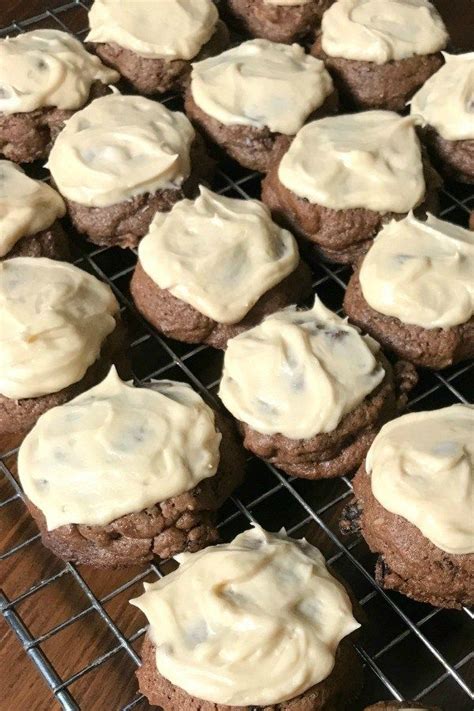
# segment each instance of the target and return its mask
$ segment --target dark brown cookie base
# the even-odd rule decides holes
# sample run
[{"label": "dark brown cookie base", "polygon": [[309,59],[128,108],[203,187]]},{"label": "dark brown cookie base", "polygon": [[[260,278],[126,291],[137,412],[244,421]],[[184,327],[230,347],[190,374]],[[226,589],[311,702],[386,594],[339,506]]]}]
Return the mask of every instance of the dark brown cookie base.
[{"label": "dark brown cookie base", "polygon": [[420,711],[442,711],[437,707],[430,706],[428,707],[418,702],[410,701],[397,702],[399,701],[381,701],[364,709],[367,711],[397,711],[405,709],[420,709]]},{"label": "dark brown cookie base", "polygon": [[406,110],[406,103],[414,94],[444,63],[441,52],[425,55],[419,55],[379,65],[374,62],[359,61],[329,56],[322,49],[320,35],[309,52],[324,62],[333,79],[341,98],[341,105],[348,110],[357,110],[380,109],[398,111]]},{"label": "dark brown cookie base", "polygon": [[[204,137],[221,148],[228,155],[244,167],[260,172],[265,173],[280,154],[279,139],[283,134],[271,132],[268,127],[260,128],[243,125],[225,125],[207,114],[195,103],[190,89],[188,88],[185,99],[185,110],[188,117]],[[338,100],[336,92],[332,92],[325,100],[321,107],[307,117],[307,121],[314,120],[336,113],[338,106]]]},{"label": "dark brown cookie base", "polygon": [[398,318],[384,315],[376,311],[368,304],[363,295],[357,270],[351,277],[345,293],[343,305],[346,313],[352,322],[374,337],[383,347],[415,365],[435,369],[442,369],[474,356],[474,317],[464,324],[445,329],[440,328],[426,329],[419,326],[402,323]]},{"label": "dark brown cookie base", "polygon": [[262,296],[248,313],[243,320],[235,324],[221,324],[200,313],[190,305],[172,295],[167,289],[160,289],[144,270],[138,261],[131,283],[130,289],[136,308],[152,326],[165,335],[176,340],[188,343],[204,343],[216,348],[225,349],[228,339],[258,324],[266,316],[290,305],[300,302],[311,294],[311,274],[306,264],[301,261],[296,270]]},{"label": "dark brown cookie base", "polygon": [[104,341],[99,358],[90,366],[81,380],[55,393],[33,398],[28,398],[17,400],[6,397],[0,394],[0,436],[26,434],[36,422],[39,417],[53,407],[64,404],[83,392],[98,384],[107,374],[112,364],[116,365],[119,372],[126,380],[129,376],[128,359],[125,347],[125,330],[123,325],[119,320],[116,328]]},{"label": "dark brown cookie base", "polygon": [[[279,160],[273,163],[262,184],[262,200],[271,210],[275,220],[291,230],[302,239],[303,255],[310,261],[316,260],[321,256],[336,263],[354,263],[367,251],[372,241],[384,224],[391,220],[405,217],[404,213],[384,213],[362,208],[336,210],[312,203],[289,190],[281,183],[278,176]],[[421,216],[427,211],[437,215],[438,209],[437,193],[440,182],[437,174],[430,165],[424,161],[426,192],[424,200],[414,211],[416,215]],[[290,145],[289,139],[278,139],[278,151],[281,157]]]},{"label": "dark brown cookie base", "polygon": [[320,24],[322,14],[331,4],[333,0],[318,0],[305,4],[293,6],[281,6],[268,4],[261,0],[227,0],[225,10],[228,22],[234,24],[238,30],[253,37],[262,38],[272,41],[289,44],[299,40],[314,37],[314,32]]},{"label": "dark brown cookie base", "polygon": [[169,211],[175,203],[186,197],[195,197],[199,184],[211,179],[214,169],[214,162],[207,156],[202,138],[197,135],[191,149],[191,174],[181,187],[159,190],[154,193],[141,194],[119,203],[104,207],[89,207],[63,197],[67,207],[69,217],[75,228],[94,244],[104,247],[117,246],[123,248],[136,247],[141,239],[147,232],[155,213]]},{"label": "dark brown cookie base", "polygon": [[245,458],[232,423],[216,412],[216,425],[222,435],[219,470],[214,476],[204,480],[190,491],[157,504],[141,512],[125,515],[106,526],[65,525],[51,531],[47,530],[45,518],[40,510],[28,500],[27,505],[40,530],[43,544],[61,559],[98,568],[103,567],[115,568],[143,564],[156,556],[165,559],[185,551],[193,552],[217,542],[219,538],[216,522],[215,513],[242,481],[245,469]]},{"label": "dark brown cookie base", "polygon": [[69,260],[70,256],[69,243],[66,234],[65,234],[59,221],[55,221],[50,227],[35,234],[23,237],[15,243],[9,252],[4,256],[0,258],[1,261],[15,257],[43,257],[65,261]]},{"label": "dark brown cookie base", "polygon": [[[52,107],[44,107],[30,112],[9,114],[0,113],[0,155],[16,163],[29,163],[39,159],[46,159],[57,136],[62,129],[66,120],[70,118],[78,110],[63,110]],[[88,99],[80,109],[87,105],[94,99],[110,93],[110,89],[99,81],[92,84]]]},{"label": "dark brown cookie base", "polygon": [[193,697],[161,676],[156,667],[155,648],[149,636],[146,635],[141,649],[142,665],[136,672],[139,684],[139,689],[153,706],[161,707],[165,711],[250,711],[255,708],[265,711],[341,711],[346,708],[350,711],[350,705],[359,694],[362,686],[362,668],[357,654],[349,640],[344,640],[339,644],[336,654],[335,665],[331,673],[326,679],[312,687],[299,696],[282,703],[262,707],[242,706],[231,706],[213,703]]},{"label": "dark brown cookie base", "polygon": [[147,95],[160,94],[170,91],[180,91],[186,85],[190,74],[192,62],[200,61],[223,51],[228,47],[229,41],[228,31],[224,23],[219,20],[214,34],[196,57],[191,60],[174,60],[168,61],[163,59],[142,57],[133,51],[122,47],[114,43],[91,43],[90,46],[105,64],[117,70],[132,87],[141,94]]},{"label": "dark brown cookie base", "polygon": [[344,511],[341,526],[343,532],[354,532],[360,530],[371,551],[379,554],[375,574],[377,582],[384,588],[396,590],[413,599],[438,607],[459,609],[463,605],[474,605],[474,555],[452,555],[440,549],[424,536],[418,528],[402,517],[388,511],[377,501],[372,492],[371,481],[363,463],[359,469],[353,482],[355,498]]},{"label": "dark brown cookie base", "polygon": [[468,184],[474,184],[474,139],[468,140],[449,140],[445,139],[433,128],[428,127],[420,132],[423,140],[427,147],[434,164],[447,178],[460,182]]},{"label": "dark brown cookie base", "polygon": [[362,462],[376,435],[384,423],[397,415],[406,405],[408,392],[413,388],[417,381],[416,372],[411,364],[400,362],[393,369],[381,353],[379,359],[386,371],[385,378],[375,390],[370,394],[351,412],[345,415],[334,431],[327,433],[320,433],[309,439],[291,439],[281,434],[267,435],[258,432],[245,423],[240,423],[244,438],[244,445],[249,451],[271,463],[289,475],[314,480],[344,476],[354,471]]}]

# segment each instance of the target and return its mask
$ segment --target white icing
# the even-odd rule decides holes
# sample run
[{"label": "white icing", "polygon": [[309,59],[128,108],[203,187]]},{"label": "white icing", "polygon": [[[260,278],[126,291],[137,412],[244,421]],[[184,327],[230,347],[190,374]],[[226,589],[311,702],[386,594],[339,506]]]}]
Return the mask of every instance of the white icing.
[{"label": "white icing", "polygon": [[213,412],[187,384],[170,381],[154,381],[148,387],[138,388],[122,382],[113,368],[104,381],[64,405],[51,409],[43,415],[21,445],[18,459],[20,480],[27,496],[45,515],[48,531],[67,524],[105,525],[126,514],[137,512],[190,490],[204,479],[214,475],[218,467],[221,436],[215,429]]},{"label": "white icing", "polygon": [[144,270],[160,288],[169,290],[173,295],[191,305],[201,313],[221,323],[235,323],[241,320],[264,293],[280,282],[295,269],[299,261],[298,249],[292,234],[274,224],[267,208],[258,201],[233,199],[217,195],[201,186],[200,195],[195,201],[184,200],[175,204],[169,213],[157,213],[148,232],[139,245],[139,259]]},{"label": "white icing", "polygon": [[195,135],[192,126],[183,113],[170,111],[161,104],[143,97],[116,94],[97,99],[69,119],[53,145],[47,165],[61,194],[72,201],[91,207],[104,207],[124,201],[134,196],[162,189],[179,187],[190,174],[190,147]]},{"label": "white icing", "polygon": [[299,695],[315,684],[327,678],[333,669],[337,647],[342,639],[360,626],[353,616],[350,600],[344,588],[328,571],[322,553],[304,540],[294,541],[281,534],[269,534],[258,527],[239,535],[230,543],[210,547],[197,553],[178,556],[180,568],[153,584],[144,583],[145,593],[131,602],[145,613],[150,624],[149,634],[156,646],[156,665],[159,673],[192,696],[219,704],[246,706],[276,704]]},{"label": "white icing", "polygon": [[58,30],[42,29],[20,34],[16,37],[0,39],[0,112],[7,114],[30,112],[42,107],[55,107],[65,110],[77,109],[84,105],[89,95],[92,83],[98,81],[107,84],[117,82],[120,76],[116,71],[103,65],[99,58],[87,52],[81,43],[70,34]]},{"label": "white icing", "polygon": [[474,313],[474,233],[429,215],[426,222],[419,221],[411,214],[402,220],[389,222],[377,236],[363,262],[360,272],[360,283],[364,297],[368,304],[378,312],[399,318],[403,323],[414,324],[428,329],[437,328],[448,328],[468,321]]},{"label": "white icing", "polygon": [[306,54],[301,46],[280,44],[263,39],[255,39],[243,43],[218,55],[194,64],[191,79],[191,90],[194,101],[204,112],[225,125],[244,125],[259,128],[268,127],[270,131],[293,135],[299,130],[311,112],[320,107],[333,89],[332,81],[322,62]]},{"label": "white icing", "polygon": [[196,56],[214,33],[218,17],[217,8],[211,0],[129,0],[94,0],[89,15],[90,30],[86,40],[99,43],[113,42],[144,57],[165,59],[169,61],[177,59],[189,60]]},{"label": "white icing", "polygon": [[367,456],[366,468],[371,477],[372,490],[375,497],[385,509],[404,518],[417,527],[434,545],[451,554],[474,554],[474,406],[458,405],[428,412],[410,413],[390,422],[384,426],[374,441]]},{"label": "white icing", "polygon": [[306,198],[312,203],[336,210],[355,208],[366,208],[374,211],[404,213],[421,202],[425,194],[425,185],[420,147],[415,131],[413,118],[400,116],[391,111],[368,111],[362,113],[325,118],[309,123],[300,130],[280,163],[278,175],[283,185],[301,198]]},{"label": "white icing", "polygon": [[433,5],[427,0],[336,0],[322,16],[322,48],[328,56],[383,64],[393,60],[401,60],[417,55],[425,55],[437,52],[445,47],[448,40],[448,35],[441,17]]},{"label": "white icing", "polygon": [[224,367],[219,394],[226,407],[235,417],[263,434],[281,434],[292,439],[307,439],[323,432],[331,432],[337,427],[344,415],[354,409],[384,378],[384,371],[374,356],[379,346],[370,338],[361,336],[358,330],[332,312],[316,297],[313,309],[305,311],[288,309],[269,316],[259,325],[228,341],[224,362]]},{"label": "white icing", "polygon": [[55,220],[65,214],[65,208],[64,203],[59,194],[48,185],[41,181],[34,180],[27,176],[19,166],[6,160],[0,160],[0,257],[4,257],[22,237],[29,236],[46,229],[52,225]]},{"label": "white icing", "polygon": [[70,264],[45,258],[19,257],[0,262],[0,394],[12,399],[32,398],[57,392],[81,379],[98,357],[104,340],[114,330],[119,307],[110,287],[89,274]]},{"label": "white icing", "polygon": [[474,140],[474,52],[458,55],[444,54],[445,64],[431,77],[427,81],[411,100],[411,114],[422,118],[423,122],[435,128],[442,137],[448,140]]}]

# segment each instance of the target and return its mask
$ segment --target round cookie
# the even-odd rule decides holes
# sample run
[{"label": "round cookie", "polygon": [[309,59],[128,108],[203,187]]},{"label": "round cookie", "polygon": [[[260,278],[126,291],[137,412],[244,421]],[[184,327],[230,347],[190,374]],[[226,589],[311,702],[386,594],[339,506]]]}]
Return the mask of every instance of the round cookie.
[{"label": "round cookie", "polygon": [[436,72],[413,97],[410,109],[412,114],[422,119],[424,125],[422,136],[437,167],[449,178],[469,184],[474,184],[474,117],[471,104],[474,100],[474,52],[458,55],[444,54],[445,65]]},{"label": "round cookie", "polygon": [[323,15],[320,33],[311,49],[311,53],[324,61],[334,80],[344,107],[349,110],[383,109],[403,111],[407,102],[426,80],[443,65],[443,57],[440,50],[444,49],[448,41],[448,35],[443,22],[434,6],[427,0],[337,0]]},{"label": "round cookie", "polygon": [[243,166],[250,169],[265,172],[275,158],[278,138],[282,135],[293,136],[309,118],[321,117],[334,112],[338,105],[331,78],[321,62],[305,54],[304,49],[296,44],[290,46],[257,39],[251,40],[218,55],[193,64],[191,79],[186,95],[185,108],[187,115],[203,134]]},{"label": "round cookie", "polygon": [[191,62],[200,60],[223,51],[228,45],[229,40],[227,28],[219,19],[217,10],[212,0],[195,0],[191,3],[184,3],[177,0],[162,0],[158,3],[151,1],[122,0],[119,4],[113,0],[95,0],[89,12],[90,30],[85,40],[92,44],[97,55],[108,65],[116,69],[138,93],[149,95],[182,89],[187,82],[191,69]]},{"label": "round cookie", "polygon": [[215,512],[242,480],[245,467],[245,459],[232,425],[222,415],[211,408],[186,384],[170,381],[154,381],[142,389],[123,383],[112,368],[105,380],[62,406],[54,408],[41,417],[21,445],[18,458],[19,475],[27,500],[27,504],[41,532],[43,543],[60,558],[95,567],[118,567],[143,563],[157,555],[163,559],[185,551],[195,551],[218,540]]},{"label": "round cookie", "polygon": [[117,81],[119,77],[118,73],[102,64],[99,58],[88,53],[77,39],[65,32],[48,29],[41,29],[20,34],[15,37],[0,39],[0,154],[15,162],[29,162],[47,157],[54,141],[68,119],[92,100],[109,92],[108,85]]},{"label": "round cookie", "polygon": [[414,367],[400,361],[393,370],[371,337],[362,337],[357,330],[328,309],[316,298],[313,309],[305,311],[289,309],[270,316],[258,326],[228,342],[219,394],[226,407],[239,422],[244,438],[244,446],[253,453],[270,462],[290,475],[310,479],[330,478],[349,474],[361,464],[379,428],[405,406],[408,392],[417,381]]},{"label": "round cookie", "polygon": [[40,415],[53,407],[64,403],[95,384],[104,377],[113,362],[125,365],[124,350],[124,331],[120,319],[119,306],[110,288],[91,275],[70,264],[45,258],[16,257],[0,262],[0,435],[24,433],[30,429]]},{"label": "round cookie", "polygon": [[68,243],[58,219],[65,214],[65,207],[60,195],[44,182],[30,179],[16,164],[0,159],[0,261],[16,256],[45,257],[56,259],[67,259],[69,255]]},{"label": "round cookie", "polygon": [[75,114],[60,133],[52,150],[47,166],[51,172],[55,185],[65,200],[69,216],[78,231],[85,234],[90,241],[101,246],[135,247],[146,232],[155,213],[168,211],[174,203],[195,192],[197,185],[211,170],[211,164],[204,152],[203,143],[183,113],[170,111],[161,104],[140,96],[124,96],[116,94],[95,100],[85,109]]},{"label": "round cookie", "polygon": [[386,111],[369,111],[361,113],[329,117],[311,122],[302,128],[291,143],[286,139],[280,139],[281,160],[273,163],[262,184],[262,200],[272,211],[275,218],[299,235],[309,258],[321,255],[332,262],[353,263],[366,251],[383,224],[393,217],[402,218],[412,208],[423,214],[425,210],[437,211],[438,176],[424,159],[414,127],[414,119]]},{"label": "round cookie", "polygon": [[392,700],[393,701],[381,701],[367,707],[366,707],[364,711],[416,711],[441,711],[440,707],[426,706],[421,703],[413,701],[405,701],[401,702]]},{"label": "round cookie", "polygon": [[436,606],[456,609],[474,604],[474,534],[472,514],[472,495],[474,470],[472,433],[474,425],[474,408],[466,405],[456,405],[439,410],[407,414],[385,425],[372,444],[365,463],[360,468],[353,482],[355,498],[343,513],[342,532],[361,531],[372,552],[379,554],[375,574],[378,583],[387,589],[396,590],[416,600]]},{"label": "round cookie", "polygon": [[309,269],[300,259],[296,242],[291,234],[274,223],[266,207],[258,201],[234,199],[218,195],[201,186],[200,195],[195,201],[184,200],[176,204],[169,213],[156,215],[138,250],[139,259],[130,286],[131,295],[138,310],[157,330],[169,337],[189,343],[204,343],[219,348],[225,348],[228,339],[259,323],[263,317],[283,307],[301,300],[311,293],[311,277]]},{"label": "round cookie", "polygon": [[233,23],[240,31],[253,37],[262,38],[272,41],[290,44],[297,41],[313,37],[315,29],[319,26],[323,12],[334,0],[226,0],[223,11],[229,19],[229,23]]},{"label": "round cookie", "polygon": [[380,233],[350,280],[344,298],[344,308],[351,321],[370,334],[384,347],[418,366],[441,369],[474,356],[474,235],[471,231],[435,218],[429,214],[426,222],[419,222],[411,214],[403,220],[387,224]]},{"label": "round cookie", "polygon": [[151,625],[142,647],[142,665],[137,672],[140,690],[152,704],[173,711],[199,708],[203,711],[246,711],[252,708],[286,711],[336,709],[349,708],[361,688],[361,666],[350,640],[359,626],[353,615],[351,601],[342,583],[331,575],[320,552],[304,540],[294,541],[283,533],[271,534],[257,527],[239,535],[231,542],[179,557],[180,568],[159,582],[145,585],[145,594],[131,602],[145,613]]}]

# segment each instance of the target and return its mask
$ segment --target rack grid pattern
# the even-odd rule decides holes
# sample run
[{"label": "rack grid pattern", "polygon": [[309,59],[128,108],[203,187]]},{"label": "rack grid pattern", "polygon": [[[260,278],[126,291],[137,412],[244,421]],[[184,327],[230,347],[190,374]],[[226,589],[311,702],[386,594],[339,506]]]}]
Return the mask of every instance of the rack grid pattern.
[{"label": "rack grid pattern", "polygon": [[[474,657],[468,634],[474,615],[468,608],[460,612],[438,610],[382,590],[373,579],[374,560],[360,537],[341,538],[337,528],[338,514],[352,493],[349,479],[313,483],[286,477],[272,466],[249,457],[247,482],[224,508],[220,525],[223,538],[227,540],[255,520],[273,531],[283,526],[296,538],[304,535],[323,550],[332,568],[343,575],[352,586],[369,619],[368,628],[356,646],[365,666],[365,688],[360,702],[354,703],[354,709],[383,698],[412,698],[430,703],[449,703],[448,711],[467,711],[472,708],[472,668]],[[152,580],[163,575],[167,565],[152,564],[137,574],[125,575],[125,579],[101,597],[96,594],[94,581],[105,572],[97,571],[93,576],[72,564],[61,564],[55,573],[36,579],[8,595],[0,590],[0,607],[5,619],[62,707],[70,711],[93,708],[75,698],[74,684],[89,674],[93,685],[93,673],[122,652],[136,666],[141,663],[135,642],[144,635],[144,626],[124,634],[120,617],[109,611],[108,603],[133,590],[143,579]],[[128,283],[137,257],[132,250],[98,249],[78,238],[75,263],[110,284],[119,300],[132,335],[131,352],[135,379],[141,383],[160,376],[187,381],[209,400],[215,401],[223,355],[207,347],[183,345],[163,338],[139,317],[128,295]],[[74,625],[87,626],[91,616],[96,613],[111,635],[108,649],[70,673],[61,673],[45,651],[48,641]],[[474,373],[473,364],[464,364],[439,373],[423,372],[410,403],[410,409],[428,409],[466,401]],[[22,616],[22,605],[58,585],[65,595],[72,585],[80,589],[84,599],[83,608],[49,628],[36,631]],[[39,27],[52,27],[74,32],[81,39],[85,33],[88,1],[76,0],[57,6],[53,9],[0,30],[0,37]],[[259,198],[259,175],[245,171],[230,161],[220,165],[212,187],[220,193],[243,198]],[[321,263],[314,272],[314,288],[329,307],[339,310],[350,270]],[[448,186],[442,193],[442,217],[466,226],[470,210],[474,210],[474,194],[459,186]],[[16,449],[0,453],[0,476],[9,494],[0,502],[0,514],[8,522],[7,507],[22,505],[22,491],[16,478]],[[38,544],[39,534],[24,536],[12,529],[9,547],[0,553],[0,565],[21,559],[29,548]],[[111,709],[148,708],[142,697],[133,688],[130,696]],[[164,100],[171,109],[180,108],[179,98],[173,97]]]}]

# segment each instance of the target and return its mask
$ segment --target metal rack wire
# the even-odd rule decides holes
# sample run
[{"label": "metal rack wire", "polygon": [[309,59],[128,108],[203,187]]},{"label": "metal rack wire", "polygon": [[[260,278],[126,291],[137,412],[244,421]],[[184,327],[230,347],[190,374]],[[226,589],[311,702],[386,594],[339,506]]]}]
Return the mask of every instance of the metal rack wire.
[{"label": "metal rack wire", "polygon": [[[430,703],[449,703],[445,711],[467,711],[472,708],[472,665],[474,661],[468,630],[474,616],[468,609],[458,612],[437,610],[382,590],[373,579],[373,560],[360,536],[343,540],[337,530],[338,514],[352,492],[349,479],[314,483],[286,477],[275,468],[251,457],[248,462],[248,480],[222,511],[220,526],[224,540],[256,521],[274,531],[284,525],[291,535],[305,537],[323,550],[331,566],[349,582],[366,611],[369,622],[357,648],[366,668],[364,693],[353,709],[382,698],[412,698]],[[166,567],[153,563],[142,571],[125,571],[118,580],[113,579],[108,592],[99,598],[97,581],[111,574],[99,571],[91,576],[85,568],[56,562],[51,572],[51,564],[18,579],[13,590],[0,591],[0,607],[6,621],[61,706],[69,711],[97,708],[84,691],[82,680],[93,690],[97,671],[124,655],[132,665],[127,666],[129,677],[140,661],[136,643],[145,631],[140,625],[124,632],[124,607],[118,614],[110,604],[124,596],[126,601],[144,579],[151,580],[162,575]],[[97,249],[78,238],[76,263],[111,284],[132,331],[131,351],[134,374],[140,383],[157,376],[187,381],[208,398],[215,398],[223,355],[209,348],[187,346],[162,338],[136,313],[129,297],[128,284],[137,256],[130,250]],[[11,507],[23,507],[22,492],[16,477],[16,449],[0,453],[0,476],[7,494],[0,503],[1,514],[10,527],[8,548],[0,554],[0,566],[16,564],[39,547],[39,534],[15,526],[16,516],[6,515]],[[467,400],[474,373],[474,364],[466,364],[438,373],[422,373],[409,408],[429,409]],[[95,617],[107,632],[106,650],[63,671],[61,661],[49,659],[48,643],[76,625],[83,631]],[[26,21],[16,22],[0,31],[0,37],[38,27],[53,27],[85,35],[88,0],[74,0]],[[25,620],[24,605],[31,602],[37,611],[44,596],[54,589],[65,598],[72,587],[81,592],[83,604],[66,618],[38,630],[34,618]],[[259,197],[260,177],[229,162],[221,165],[212,188],[221,193],[242,198]],[[314,272],[314,287],[327,305],[339,310],[350,270],[321,264]],[[442,195],[442,217],[466,226],[470,210],[474,208],[474,194],[458,186],[447,186]],[[132,682],[119,700],[107,709],[148,708]],[[170,108],[179,108],[179,98],[167,99]],[[53,557],[41,548],[43,556]]]}]

